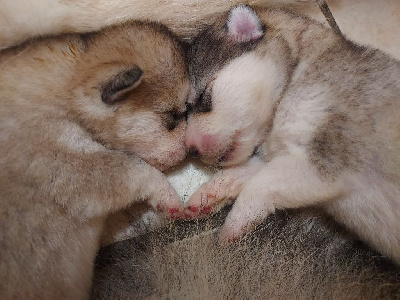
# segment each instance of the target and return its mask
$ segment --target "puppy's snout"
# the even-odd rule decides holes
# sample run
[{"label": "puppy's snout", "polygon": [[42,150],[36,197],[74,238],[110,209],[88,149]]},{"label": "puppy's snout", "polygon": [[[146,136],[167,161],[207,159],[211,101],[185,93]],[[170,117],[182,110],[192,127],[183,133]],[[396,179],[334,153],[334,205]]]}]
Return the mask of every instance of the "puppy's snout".
[{"label": "puppy's snout", "polygon": [[213,156],[215,151],[218,151],[217,142],[217,138],[213,135],[199,132],[195,130],[189,129],[186,135],[185,143],[188,153],[195,158],[199,157],[203,158],[209,156]]},{"label": "puppy's snout", "polygon": [[196,158],[199,156],[199,152],[197,148],[195,146],[191,146],[193,147],[190,147],[188,152],[189,152],[190,155]]}]

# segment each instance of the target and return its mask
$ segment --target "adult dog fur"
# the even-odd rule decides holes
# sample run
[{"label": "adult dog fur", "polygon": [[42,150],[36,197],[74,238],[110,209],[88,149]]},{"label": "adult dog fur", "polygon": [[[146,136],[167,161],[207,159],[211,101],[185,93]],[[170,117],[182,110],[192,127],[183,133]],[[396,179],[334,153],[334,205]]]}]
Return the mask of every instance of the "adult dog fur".
[{"label": "adult dog fur", "polygon": [[332,299],[336,300],[355,299],[382,300],[399,299],[400,291],[399,270],[387,259],[382,257],[349,234],[345,229],[319,210],[304,209],[280,211],[268,217],[262,225],[244,239],[229,245],[221,245],[218,241],[218,231],[229,209],[223,209],[220,213],[207,220],[198,220],[190,222],[178,222],[173,226],[168,226],[149,233],[102,248],[96,260],[92,299],[131,299],[218,300],[223,299],[238,300],[249,299],[253,300],[310,299]]},{"label": "adult dog fur", "polygon": [[37,40],[0,52],[0,100],[3,107],[0,112],[0,146],[2,153],[0,160],[0,274],[0,299],[86,299],[90,290],[92,269],[104,220],[108,214],[124,208],[132,203],[146,200],[156,210],[173,217],[182,209],[181,201],[161,171],[184,159],[185,102],[189,87],[186,64],[180,42],[162,25],[135,22],[84,35],[73,34]]},{"label": "adult dog fur", "polygon": [[[220,1],[204,0],[170,0],[166,1],[150,0],[146,1],[136,0],[120,0],[116,1],[98,0],[84,0],[80,1],[62,0],[45,0],[39,1],[21,0],[17,1],[9,0],[3,0],[0,4],[0,49],[20,42],[33,36],[51,34],[63,32],[79,32],[97,30],[107,25],[113,24],[130,19],[159,21],[164,23],[180,36],[186,38],[192,38],[206,25],[213,23],[220,13],[226,11],[231,7],[244,1],[238,0],[224,0]],[[397,0],[385,0],[381,1],[369,0],[327,0],[329,5],[340,28],[350,39],[362,44],[367,44],[385,51],[400,59],[400,35],[397,34],[397,30],[400,26],[398,15],[400,4]],[[324,23],[324,18],[314,0],[250,0],[245,3],[260,6],[284,6],[297,12],[311,17]]]}]

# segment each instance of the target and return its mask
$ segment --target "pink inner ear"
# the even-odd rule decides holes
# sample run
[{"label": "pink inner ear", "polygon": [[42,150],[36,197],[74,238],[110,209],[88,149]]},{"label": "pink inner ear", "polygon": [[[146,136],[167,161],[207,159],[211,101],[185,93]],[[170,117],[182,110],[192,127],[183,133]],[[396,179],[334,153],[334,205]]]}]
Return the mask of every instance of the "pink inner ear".
[{"label": "pink inner ear", "polygon": [[231,11],[227,24],[228,32],[234,41],[241,43],[242,42],[247,42],[258,39],[264,35],[261,24],[259,19],[257,15],[250,7],[244,6],[238,6]]}]

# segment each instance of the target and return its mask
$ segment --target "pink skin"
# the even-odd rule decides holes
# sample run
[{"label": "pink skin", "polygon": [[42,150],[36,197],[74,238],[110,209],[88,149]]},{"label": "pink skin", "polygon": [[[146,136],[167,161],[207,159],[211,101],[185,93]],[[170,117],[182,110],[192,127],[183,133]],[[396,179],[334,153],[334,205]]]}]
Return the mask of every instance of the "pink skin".
[{"label": "pink skin", "polygon": [[262,37],[263,33],[261,29],[260,30],[260,25],[258,19],[253,15],[249,15],[247,10],[242,11],[238,10],[231,14],[227,24],[228,26],[228,30],[234,40],[240,42],[244,42],[254,40]]},{"label": "pink skin", "polygon": [[216,135],[197,132],[191,132],[186,135],[186,137],[185,144],[187,149],[189,149],[193,147],[195,147],[201,155],[209,156],[213,156],[218,144],[218,138]]},{"label": "pink skin", "polygon": [[230,165],[233,160],[234,162],[236,158],[235,154],[240,145],[240,131],[236,131],[232,138],[226,138],[221,135],[215,134],[203,133],[193,129],[191,130],[189,129],[186,135],[185,144],[187,149],[196,148],[200,156],[201,160],[210,165],[217,165],[221,166]]},{"label": "pink skin", "polygon": [[176,203],[174,207],[163,207],[160,205],[157,206],[157,212],[163,213],[167,218],[172,219],[181,219],[185,214],[183,211],[182,205],[178,205]]}]

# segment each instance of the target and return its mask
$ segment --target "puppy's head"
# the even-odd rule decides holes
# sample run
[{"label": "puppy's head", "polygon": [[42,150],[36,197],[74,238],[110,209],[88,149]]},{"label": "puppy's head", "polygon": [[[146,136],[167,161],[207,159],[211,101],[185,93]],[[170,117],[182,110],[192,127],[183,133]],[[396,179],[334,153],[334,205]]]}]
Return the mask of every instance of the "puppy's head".
[{"label": "puppy's head", "polygon": [[189,82],[186,62],[181,44],[162,26],[150,23],[140,23],[136,22],[112,28],[100,32],[82,36],[82,48],[72,88],[73,98],[73,111],[80,123],[88,129],[97,141],[109,148],[133,153],[152,165],[162,170],[174,165],[185,157],[184,134],[186,127],[186,102],[189,89]]},{"label": "puppy's head", "polygon": [[206,163],[227,166],[241,163],[248,159],[260,144],[265,136],[265,131],[273,109],[273,102],[280,91],[280,78],[282,72],[275,59],[269,54],[268,43],[268,28],[261,21],[256,12],[249,7],[241,5],[232,9],[228,14],[222,17],[213,25],[200,34],[195,40],[189,51],[189,71],[191,83],[191,88],[188,100],[189,109],[188,128],[186,138],[186,145],[190,153],[197,155]]}]

